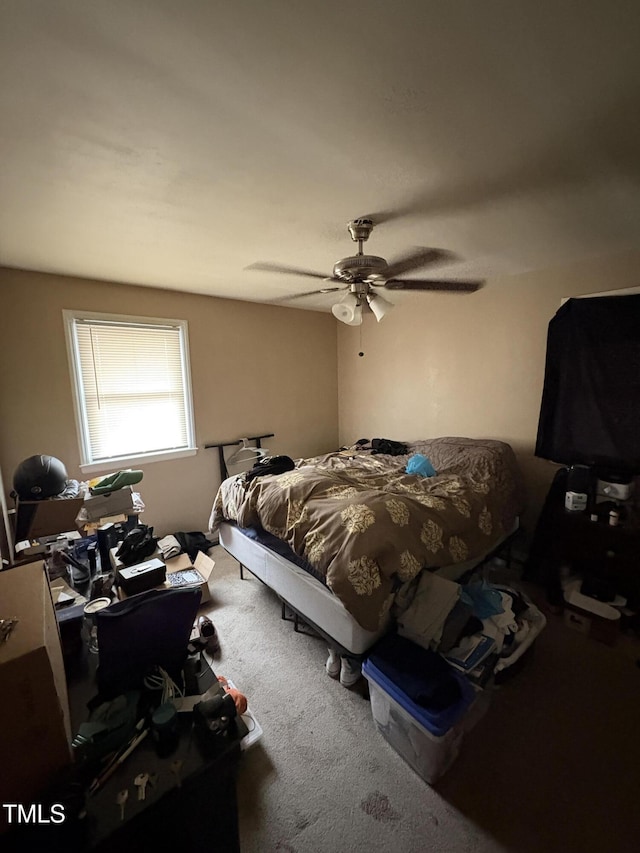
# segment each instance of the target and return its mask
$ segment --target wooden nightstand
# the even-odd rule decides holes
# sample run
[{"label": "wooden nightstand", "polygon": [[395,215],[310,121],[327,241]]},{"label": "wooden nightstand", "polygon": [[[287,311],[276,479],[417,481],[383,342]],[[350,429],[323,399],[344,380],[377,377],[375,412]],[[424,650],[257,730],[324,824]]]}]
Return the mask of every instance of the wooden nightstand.
[{"label": "wooden nightstand", "polygon": [[600,578],[614,584],[617,593],[626,597],[630,609],[640,609],[640,509],[637,503],[623,505],[626,515],[616,527],[608,524],[608,512],[599,510],[599,521],[591,521],[591,511],[573,512],[564,509],[564,496],[566,488],[567,469],[559,469],[551,486],[537,525],[525,571],[525,578],[545,584],[549,603],[562,606],[563,598],[560,583],[560,568],[566,565],[575,573],[587,579]]}]

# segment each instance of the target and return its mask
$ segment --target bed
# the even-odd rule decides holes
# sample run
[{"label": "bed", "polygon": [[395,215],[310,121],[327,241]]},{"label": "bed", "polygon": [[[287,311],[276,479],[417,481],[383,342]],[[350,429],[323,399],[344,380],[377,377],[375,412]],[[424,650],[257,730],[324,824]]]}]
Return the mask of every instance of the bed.
[{"label": "bed", "polygon": [[[209,532],[218,533],[221,546],[273,590],[285,603],[340,651],[361,656],[389,627],[396,598],[407,600],[407,591],[423,571],[433,571],[455,581],[494,552],[515,532],[523,505],[522,482],[511,446],[498,440],[447,437],[408,442],[398,455],[374,453],[368,445],[342,449],[322,456],[297,460],[293,471],[248,479],[244,473],[225,479],[218,490],[210,516]],[[437,474],[427,477],[406,473],[407,462],[417,454],[429,459]]]}]

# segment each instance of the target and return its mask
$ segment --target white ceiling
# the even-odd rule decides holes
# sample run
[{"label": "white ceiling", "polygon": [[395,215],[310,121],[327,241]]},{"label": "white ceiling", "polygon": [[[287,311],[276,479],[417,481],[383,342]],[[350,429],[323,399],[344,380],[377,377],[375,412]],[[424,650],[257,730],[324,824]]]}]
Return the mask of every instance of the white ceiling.
[{"label": "white ceiling", "polygon": [[[334,261],[355,251],[346,229],[347,220],[372,213],[382,220],[366,249],[389,259],[417,245],[449,249],[462,260],[428,273],[487,278],[640,247],[640,4],[635,0],[440,1],[252,0],[0,0],[0,264],[259,301],[318,288],[318,280],[244,270],[255,261],[281,263],[330,274]],[[334,299],[326,295],[295,300],[297,306],[328,310]]]}]

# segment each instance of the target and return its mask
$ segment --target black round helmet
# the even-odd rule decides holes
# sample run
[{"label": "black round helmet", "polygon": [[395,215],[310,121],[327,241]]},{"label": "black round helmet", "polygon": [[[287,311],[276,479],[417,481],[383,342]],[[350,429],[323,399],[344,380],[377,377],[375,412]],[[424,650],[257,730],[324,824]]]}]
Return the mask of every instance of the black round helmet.
[{"label": "black round helmet", "polygon": [[68,477],[64,464],[57,458],[47,455],[36,455],[23,460],[15,470],[13,480],[13,488],[21,500],[36,500],[49,498],[60,494],[66,487]]}]

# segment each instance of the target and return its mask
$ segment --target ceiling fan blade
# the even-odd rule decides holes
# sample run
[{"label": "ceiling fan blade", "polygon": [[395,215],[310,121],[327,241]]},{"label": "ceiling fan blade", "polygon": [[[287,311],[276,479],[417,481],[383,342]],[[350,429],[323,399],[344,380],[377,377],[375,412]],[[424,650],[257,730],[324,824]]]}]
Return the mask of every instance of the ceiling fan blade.
[{"label": "ceiling fan blade", "polygon": [[330,280],[331,276],[304,269],[293,267],[278,265],[278,264],[258,262],[245,267],[245,270],[252,270],[276,273],[310,277],[326,280]]},{"label": "ceiling fan blade", "polygon": [[389,290],[422,291],[459,292],[463,293],[468,292],[476,292],[482,285],[483,281],[447,280],[405,280],[391,279],[381,286]]},{"label": "ceiling fan blade", "polygon": [[385,275],[389,278],[394,278],[399,275],[419,269],[431,264],[455,260],[454,254],[445,250],[430,248],[418,247],[393,261],[389,262]]},{"label": "ceiling fan blade", "polygon": [[269,301],[276,303],[285,302],[294,299],[321,294],[329,293],[346,289],[345,287],[329,287],[311,291],[304,292],[278,297]]}]

